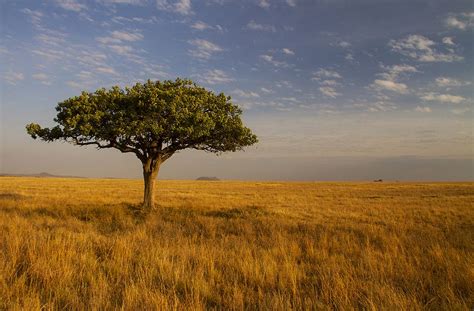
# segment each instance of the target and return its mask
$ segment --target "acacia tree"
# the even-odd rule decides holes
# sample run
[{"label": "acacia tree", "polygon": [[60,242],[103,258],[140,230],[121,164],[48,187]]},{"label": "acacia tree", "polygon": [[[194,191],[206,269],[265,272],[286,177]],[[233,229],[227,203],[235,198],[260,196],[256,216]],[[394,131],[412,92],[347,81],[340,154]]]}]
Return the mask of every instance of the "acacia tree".
[{"label": "acacia tree", "polygon": [[67,99],[56,106],[57,115],[54,121],[59,124],[51,128],[42,128],[39,124],[31,123],[26,126],[27,132],[34,139],[39,138],[47,142],[63,140],[79,146],[93,145],[99,149],[114,148],[124,153],[134,153],[142,163],[143,169],[144,186],[143,209],[150,209],[154,207],[154,184],[161,165],[174,154],[181,150],[190,148],[215,153],[240,150],[257,142],[257,138],[250,129],[244,126],[240,118],[242,110],[231,102],[231,98],[222,93],[216,94],[188,80],[177,79],[173,81],[148,81],[144,84],[138,83],[132,87],[123,89],[115,86],[110,89],[101,88],[92,93],[83,92],[78,96]]}]

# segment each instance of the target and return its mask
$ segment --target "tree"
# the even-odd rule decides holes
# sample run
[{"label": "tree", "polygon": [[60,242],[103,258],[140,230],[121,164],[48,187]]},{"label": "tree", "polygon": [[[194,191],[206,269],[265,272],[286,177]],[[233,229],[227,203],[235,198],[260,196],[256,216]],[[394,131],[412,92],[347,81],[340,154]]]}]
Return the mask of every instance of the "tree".
[{"label": "tree", "polygon": [[143,209],[150,209],[154,207],[154,184],[161,165],[174,154],[181,150],[190,148],[219,154],[223,152],[240,150],[257,142],[257,137],[242,122],[240,117],[242,110],[231,102],[231,98],[222,93],[216,94],[188,80],[178,79],[174,81],[148,81],[144,84],[138,83],[132,87],[123,89],[115,86],[110,89],[101,88],[92,93],[83,92],[78,96],[67,99],[56,106],[57,115],[54,121],[59,124],[51,128],[42,128],[39,124],[31,123],[26,126],[27,132],[34,139],[39,138],[47,142],[63,140],[79,146],[93,145],[99,149],[114,148],[124,153],[134,153],[142,163],[143,169],[144,186]]}]

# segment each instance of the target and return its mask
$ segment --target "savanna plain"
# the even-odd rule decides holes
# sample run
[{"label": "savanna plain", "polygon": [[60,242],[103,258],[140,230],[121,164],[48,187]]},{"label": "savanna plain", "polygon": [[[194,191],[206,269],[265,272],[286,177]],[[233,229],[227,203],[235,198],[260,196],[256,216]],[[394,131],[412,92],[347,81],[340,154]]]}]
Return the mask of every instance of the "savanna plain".
[{"label": "savanna plain", "polygon": [[141,180],[0,177],[0,310],[199,310],[205,309],[324,310],[471,310],[474,306],[474,183],[432,183],[314,182],[158,181],[156,194],[157,208],[148,214],[141,213],[138,206],[142,198]]}]

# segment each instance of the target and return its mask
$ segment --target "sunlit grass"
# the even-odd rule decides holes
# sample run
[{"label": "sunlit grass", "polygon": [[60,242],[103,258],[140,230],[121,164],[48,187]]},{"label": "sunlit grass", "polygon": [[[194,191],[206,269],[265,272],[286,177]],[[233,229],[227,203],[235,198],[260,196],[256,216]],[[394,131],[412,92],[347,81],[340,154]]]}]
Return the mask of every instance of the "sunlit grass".
[{"label": "sunlit grass", "polygon": [[418,310],[427,309],[468,310],[474,306],[474,183],[307,183],[159,181],[157,185],[158,209],[147,216],[138,212],[137,207],[142,198],[142,182],[138,180],[56,179],[2,177],[0,184],[0,309],[122,309],[129,310],[172,309],[323,309]]}]

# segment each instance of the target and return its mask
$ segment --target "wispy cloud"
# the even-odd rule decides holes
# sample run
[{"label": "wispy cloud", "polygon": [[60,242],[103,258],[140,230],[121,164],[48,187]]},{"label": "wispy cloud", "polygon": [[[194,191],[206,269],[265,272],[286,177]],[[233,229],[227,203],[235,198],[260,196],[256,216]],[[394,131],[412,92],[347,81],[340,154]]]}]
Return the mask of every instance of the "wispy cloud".
[{"label": "wispy cloud", "polygon": [[42,84],[47,85],[51,85],[50,77],[46,74],[42,73],[35,73],[37,74],[32,74],[32,78],[35,80],[40,81]]},{"label": "wispy cloud", "polygon": [[258,98],[260,97],[258,93],[251,91],[245,91],[240,89],[236,89],[231,92],[231,93],[239,97],[244,98]]},{"label": "wispy cloud", "polygon": [[429,113],[433,112],[432,111],[431,108],[426,106],[422,107],[423,106],[417,106],[415,109],[416,112]]},{"label": "wispy cloud", "polygon": [[206,40],[202,39],[194,39],[187,42],[193,46],[194,47],[187,52],[193,57],[200,59],[207,60],[211,58],[215,53],[222,52],[224,48],[222,48],[216,44]]},{"label": "wispy cloud", "polygon": [[18,81],[22,81],[25,78],[23,73],[19,72],[10,71],[3,74],[3,79],[8,83],[12,85],[16,85]]},{"label": "wispy cloud", "polygon": [[282,51],[284,54],[289,55],[295,55],[295,52],[292,50],[288,48],[283,48]]},{"label": "wispy cloud", "polygon": [[334,98],[342,94],[338,93],[334,87],[324,86],[320,86],[319,89],[321,93],[328,97]]},{"label": "wispy cloud", "polygon": [[466,113],[470,111],[471,109],[468,107],[465,108],[453,109],[452,108],[451,112],[456,115],[461,115]]},{"label": "wispy cloud", "polygon": [[264,54],[262,55],[260,55],[260,59],[261,59],[270,64],[276,67],[288,67],[289,65],[289,64],[283,61],[279,61],[275,60],[275,59],[272,55]]},{"label": "wispy cloud", "polygon": [[318,82],[320,86],[319,89],[320,92],[327,97],[334,98],[338,96],[343,95],[337,91],[336,87],[342,84],[335,79],[342,79],[342,77],[337,71],[322,68],[317,71],[313,73],[312,80]]},{"label": "wispy cloud", "polygon": [[175,1],[163,0],[156,0],[157,8],[161,10],[178,13],[178,14],[185,15],[189,15],[193,14],[191,0],[179,0]]},{"label": "wispy cloud", "polygon": [[437,102],[454,104],[458,104],[465,101],[467,99],[461,96],[448,94],[441,94],[430,92],[424,94],[420,96],[421,99],[425,101],[432,101]]},{"label": "wispy cloud", "polygon": [[315,76],[311,79],[318,81],[320,81],[325,78],[332,78],[341,79],[342,77],[339,73],[333,70],[324,69],[320,69],[312,74]]},{"label": "wispy cloud", "polygon": [[140,6],[144,5],[149,1],[147,0],[98,0],[98,2],[105,4],[119,4],[136,5],[140,5]]},{"label": "wispy cloud", "polygon": [[195,76],[201,81],[205,83],[213,85],[216,84],[221,84],[228,83],[233,81],[235,80],[223,71],[218,69],[214,69],[212,70],[207,70],[205,73],[201,74],[193,75]]},{"label": "wispy cloud", "polygon": [[98,67],[97,69],[96,67],[96,72],[104,74],[117,75],[117,73],[114,68],[110,67]]},{"label": "wispy cloud", "polygon": [[260,24],[256,22],[253,20],[250,20],[246,26],[246,30],[247,29],[258,31],[261,31],[276,32],[276,30],[275,26],[271,25],[264,24]]},{"label": "wispy cloud", "polygon": [[158,18],[154,16],[148,18],[140,17],[131,17],[117,16],[113,16],[111,20],[116,23],[119,24],[131,23],[136,24],[134,23],[145,24],[154,24],[158,22]]},{"label": "wispy cloud", "polygon": [[399,83],[391,80],[383,80],[378,79],[374,80],[373,85],[376,88],[380,88],[391,91],[399,93],[406,94],[408,91],[407,85],[403,83]]},{"label": "wispy cloud", "polygon": [[41,11],[28,9],[29,8],[25,8],[20,11],[27,15],[28,15],[29,18],[31,23],[36,26],[40,26],[39,25],[41,22],[41,20],[44,15]]},{"label": "wispy cloud", "polygon": [[390,40],[389,45],[392,49],[394,51],[422,62],[454,62],[463,60],[463,57],[456,54],[451,50],[449,50],[445,53],[440,52],[435,49],[436,43],[433,41],[421,35],[410,35],[402,39],[396,40]]},{"label": "wispy cloud", "polygon": [[374,113],[379,112],[383,112],[392,111],[397,109],[397,107],[394,103],[386,101],[380,100],[381,101],[369,102],[362,102],[354,104],[353,106],[357,108],[361,108],[369,112],[373,112]]},{"label": "wispy cloud", "polygon": [[452,78],[446,77],[437,77],[435,81],[438,86],[441,87],[456,87],[470,85],[471,83],[472,82],[466,81],[464,81]]},{"label": "wispy cloud", "polygon": [[111,34],[112,38],[114,38],[123,41],[130,41],[130,42],[142,40],[144,37],[141,33],[135,32],[117,31],[113,31]]},{"label": "wispy cloud", "polygon": [[402,74],[411,73],[415,73],[419,72],[416,67],[410,65],[402,64],[401,65],[397,65],[389,66],[387,67],[382,65],[381,67],[386,70],[385,71],[385,72],[378,74],[376,74],[388,80],[392,81],[398,79]]},{"label": "wispy cloud", "polygon": [[138,41],[143,40],[144,36],[140,33],[139,32],[119,31],[112,31],[109,36],[103,37],[97,37],[96,40],[101,43],[104,44],[113,44],[122,43],[123,41],[130,42]]},{"label": "wispy cloud", "polygon": [[56,4],[60,7],[66,10],[77,12],[87,9],[87,7],[86,5],[75,0],[55,0]]},{"label": "wispy cloud", "polygon": [[289,6],[294,7],[296,7],[297,3],[297,1],[295,0],[286,0],[286,2]]},{"label": "wispy cloud", "polygon": [[199,31],[210,30],[216,30],[223,33],[224,29],[222,26],[218,25],[213,26],[206,23],[202,21],[196,21],[195,23],[191,24],[191,28]]}]

